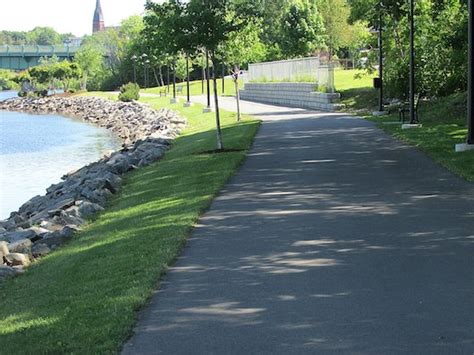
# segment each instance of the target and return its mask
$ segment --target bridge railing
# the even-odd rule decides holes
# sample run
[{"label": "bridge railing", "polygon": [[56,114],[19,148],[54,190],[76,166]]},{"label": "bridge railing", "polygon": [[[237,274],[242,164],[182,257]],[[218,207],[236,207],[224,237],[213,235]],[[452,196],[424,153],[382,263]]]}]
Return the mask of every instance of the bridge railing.
[{"label": "bridge railing", "polygon": [[31,55],[50,56],[56,54],[64,55],[71,54],[75,54],[79,48],[79,46],[57,45],[0,45],[0,55],[15,55],[13,56]]}]

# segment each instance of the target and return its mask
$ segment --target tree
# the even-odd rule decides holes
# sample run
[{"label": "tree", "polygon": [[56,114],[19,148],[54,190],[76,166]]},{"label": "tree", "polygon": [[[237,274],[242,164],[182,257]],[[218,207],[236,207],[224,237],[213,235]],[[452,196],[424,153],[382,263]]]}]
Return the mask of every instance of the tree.
[{"label": "tree", "polygon": [[[454,0],[439,1],[435,0],[417,0],[415,10],[416,31],[415,36],[415,57],[417,92],[418,98],[431,98],[466,89],[467,83],[467,7],[465,3]],[[350,0],[351,8],[350,21],[363,20],[370,28],[377,28],[380,14],[384,25],[384,37],[385,67],[384,75],[385,87],[388,95],[405,99],[408,93],[408,54],[409,50],[408,31],[408,9],[406,3],[393,0]]]},{"label": "tree", "polygon": [[50,27],[36,27],[31,31],[27,33],[26,38],[27,44],[40,45],[53,45],[62,43],[62,38],[60,34]]},{"label": "tree", "polygon": [[229,39],[229,37],[233,32],[238,31],[242,22],[234,11],[234,7],[232,3],[226,0],[190,0],[187,7],[187,15],[185,18],[185,29],[190,34],[189,38],[192,39],[192,45],[197,48],[202,47],[208,49],[213,66],[213,73],[214,95],[216,119],[216,127],[217,149],[220,150],[224,149],[221,130],[218,97],[217,82],[214,68],[217,66],[217,56],[218,48]]},{"label": "tree", "polygon": [[350,51],[360,46],[360,40],[365,38],[365,37],[368,32],[365,25],[358,21],[353,24],[349,24],[350,7],[346,0],[316,0],[316,4],[322,16],[326,33],[326,43],[330,56],[335,55],[339,50],[344,48]]},{"label": "tree", "polygon": [[181,54],[178,55],[175,64],[175,68],[176,76],[183,82],[187,75],[186,64],[187,66],[186,59],[186,55],[181,53]]},{"label": "tree", "polygon": [[305,56],[311,54],[317,49],[324,45],[325,41],[325,31],[322,17],[316,6],[312,4],[307,0],[302,0],[291,5],[286,13],[283,17],[283,27],[281,33],[280,46],[285,56],[294,57]]},{"label": "tree", "polygon": [[89,78],[96,76],[102,68],[102,62],[103,58],[101,52],[94,47],[90,45],[83,45],[76,53],[74,60],[80,67],[82,70],[82,79],[81,88],[86,91]]},{"label": "tree", "polygon": [[173,99],[176,100],[176,58],[181,51],[188,53],[193,49],[192,42],[189,38],[189,29],[185,27],[185,13],[187,6],[182,0],[169,0],[161,4],[148,0],[145,7],[147,11],[144,21],[146,26],[143,32],[146,43],[152,48],[161,48],[164,56],[172,58],[173,76]]},{"label": "tree", "polygon": [[243,23],[238,31],[230,33],[227,41],[221,44],[219,51],[220,55],[223,59],[223,61],[229,65],[235,88],[237,109],[237,120],[240,121],[241,117],[240,108],[239,77],[242,65],[248,65],[248,63],[261,61],[265,58],[267,53],[265,45],[260,38],[262,30],[261,24],[261,20],[257,19],[252,20],[254,21],[248,20]]},{"label": "tree", "polygon": [[61,62],[55,64],[50,68],[52,77],[55,79],[62,81],[64,90],[66,92],[70,91],[69,90],[71,80],[78,80],[82,77],[82,72],[81,68],[77,63],[71,62],[65,60]]}]

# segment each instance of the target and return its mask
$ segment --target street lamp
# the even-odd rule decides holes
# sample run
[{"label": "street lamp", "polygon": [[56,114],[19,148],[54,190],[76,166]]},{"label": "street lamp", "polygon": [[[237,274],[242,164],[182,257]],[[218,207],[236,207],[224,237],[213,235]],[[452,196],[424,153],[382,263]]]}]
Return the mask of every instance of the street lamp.
[{"label": "street lamp", "polygon": [[379,2],[378,28],[370,32],[373,33],[377,33],[378,37],[378,58],[379,62],[378,69],[379,74],[378,78],[374,78],[374,87],[379,89],[379,104],[378,111],[372,113],[375,116],[379,116],[388,114],[388,112],[384,111],[384,105],[383,103],[384,99],[383,76],[383,36],[382,38],[383,32],[383,14],[382,12],[383,4]]},{"label": "street lamp", "polygon": [[474,144],[474,96],[473,94],[474,74],[474,17],[473,0],[469,0],[468,3],[469,14],[468,31],[468,129],[467,144],[472,145]]},{"label": "street lamp", "polygon": [[171,104],[173,104],[177,103],[176,92],[176,57],[174,57],[173,60],[172,64],[173,66],[173,97],[170,101]]},{"label": "street lamp", "polygon": [[187,85],[187,101],[184,105],[185,107],[189,107],[191,106],[190,95],[190,81],[189,62],[189,56],[186,52],[186,67]]},{"label": "street lamp", "polygon": [[148,86],[148,67],[150,63],[150,60],[146,59],[148,60],[145,60],[144,65],[144,78],[145,88],[149,87]]},{"label": "street lamp", "polygon": [[146,80],[146,76],[147,62],[147,60],[149,64],[148,55],[145,53],[144,52],[141,56],[142,61],[144,66],[144,87],[146,88],[147,85]]},{"label": "street lamp", "polygon": [[383,39],[382,35],[383,27],[383,22],[382,9],[383,5],[384,4],[380,3],[379,16],[378,40],[379,54],[379,76],[380,80],[379,95],[379,112],[384,112],[383,99],[384,90],[383,85]]},{"label": "street lamp", "polygon": [[139,58],[135,55],[134,54],[131,58],[131,59],[133,63],[133,69],[134,79],[134,83],[136,83],[136,63],[138,59]]},{"label": "street lamp", "polygon": [[461,152],[470,150],[474,150],[474,79],[474,7],[473,0],[468,0],[468,10],[469,14],[468,25],[468,86],[467,109],[467,122],[468,130],[466,143],[456,144],[455,149],[456,152]]},{"label": "street lamp", "polygon": [[210,77],[209,58],[209,52],[207,48],[206,49],[206,70],[207,90],[207,108],[206,106],[203,110],[203,112],[209,112],[211,111],[210,94]]},{"label": "street lamp", "polygon": [[415,30],[414,23],[414,0],[410,0],[409,25],[410,23],[410,64],[409,87],[409,97],[410,119],[410,124],[418,124],[418,118],[415,111],[415,64],[414,41],[414,34]]}]

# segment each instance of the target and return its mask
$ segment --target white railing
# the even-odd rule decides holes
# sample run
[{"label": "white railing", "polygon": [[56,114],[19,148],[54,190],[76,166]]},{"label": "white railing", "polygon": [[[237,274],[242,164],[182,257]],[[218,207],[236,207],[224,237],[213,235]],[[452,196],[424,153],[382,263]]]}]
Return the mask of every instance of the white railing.
[{"label": "white railing", "polygon": [[322,64],[318,56],[298,59],[260,63],[250,64],[248,79],[251,82],[305,82],[317,84],[323,91],[334,92],[334,72],[332,64]]}]

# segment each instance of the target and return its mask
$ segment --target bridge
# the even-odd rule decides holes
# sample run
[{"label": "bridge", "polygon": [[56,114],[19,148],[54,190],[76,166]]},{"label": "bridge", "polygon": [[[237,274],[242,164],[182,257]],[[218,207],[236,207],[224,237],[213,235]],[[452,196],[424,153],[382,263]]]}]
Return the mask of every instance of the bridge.
[{"label": "bridge", "polygon": [[41,58],[50,58],[54,56],[58,57],[61,60],[70,60],[74,58],[74,56],[80,47],[79,46],[59,45],[49,45],[45,46],[35,45],[0,45],[0,69],[8,69],[18,71],[24,70],[39,64]]}]

